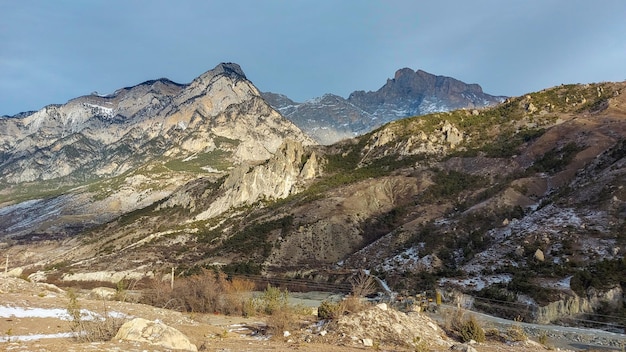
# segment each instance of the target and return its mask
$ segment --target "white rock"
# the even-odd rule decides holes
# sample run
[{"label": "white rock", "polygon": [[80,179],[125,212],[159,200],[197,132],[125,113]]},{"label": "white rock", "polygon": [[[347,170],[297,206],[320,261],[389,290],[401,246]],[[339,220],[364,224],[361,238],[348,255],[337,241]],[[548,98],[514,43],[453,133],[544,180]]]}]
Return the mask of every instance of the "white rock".
[{"label": "white rock", "polygon": [[197,347],[189,341],[187,337],[179,331],[160,322],[147,320],[140,318],[136,318],[122,325],[114,339],[126,341],[135,341],[159,346],[164,348],[171,349],[197,352]]},{"label": "white rock", "polygon": [[376,304],[376,308],[381,309],[379,310],[387,311],[388,309],[388,307],[386,303],[381,303],[377,305]]},{"label": "white rock", "polygon": [[364,338],[363,340],[362,338],[362,342],[364,346],[368,347],[372,347],[373,345],[373,340],[368,338]]}]

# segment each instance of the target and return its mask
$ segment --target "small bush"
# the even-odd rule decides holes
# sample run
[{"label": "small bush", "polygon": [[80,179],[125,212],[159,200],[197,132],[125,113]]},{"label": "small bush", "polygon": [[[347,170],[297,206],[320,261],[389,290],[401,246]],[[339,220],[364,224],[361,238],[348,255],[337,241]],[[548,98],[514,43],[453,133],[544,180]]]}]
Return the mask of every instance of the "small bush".
[{"label": "small bush", "polygon": [[352,295],[350,295],[346,297],[340,303],[342,314],[354,314],[363,311],[370,305],[360,297]]},{"label": "small bush", "polygon": [[362,271],[360,271],[359,274],[354,277],[350,280],[352,291],[352,296],[359,297],[364,297],[375,292],[376,290],[376,284],[374,280],[371,275],[369,275]]},{"label": "small bush", "polygon": [[261,311],[266,314],[272,315],[276,311],[286,308],[288,304],[288,291],[286,290],[282,291],[278,288],[272,286],[268,284],[267,288],[266,288],[261,296],[257,301],[259,305]]},{"label": "small bush", "polygon": [[548,335],[546,331],[541,331],[541,332],[538,337],[538,342],[543,345],[546,346],[548,342]]},{"label": "small bush", "polygon": [[518,324],[514,324],[508,328],[506,333],[507,337],[510,341],[517,342],[521,342],[525,341],[529,338],[528,337],[522,326]]},{"label": "small bush", "polygon": [[337,319],[342,316],[348,314],[354,314],[363,311],[370,305],[361,298],[353,295],[349,295],[341,301],[336,303],[328,301],[323,301],[318,308],[318,317],[321,319],[332,320]]},{"label": "small bush", "polygon": [[484,342],[486,338],[485,337],[485,332],[475,318],[472,316],[461,325],[459,333],[463,341],[466,342],[473,340],[477,342]]},{"label": "small bush", "polygon": [[268,330],[275,334],[279,334],[285,331],[299,329],[301,324],[301,320],[296,308],[290,307],[280,307],[282,308],[273,311],[266,321]]},{"label": "small bush", "polygon": [[464,313],[460,310],[456,310],[454,314],[451,316],[450,320],[446,322],[446,329],[451,333],[459,337],[464,342],[468,342],[471,340],[478,342],[483,342],[486,340],[485,333],[483,329],[473,315],[466,319],[464,317]]},{"label": "small bush", "polygon": [[81,342],[85,342],[108,341],[112,339],[124,323],[124,319],[113,317],[109,314],[108,310],[104,304],[103,316],[91,316],[87,319],[78,302],[75,292],[70,290],[68,294],[69,302],[68,301],[67,311],[70,317],[70,328],[76,339]]},{"label": "small bush", "polygon": [[340,304],[328,301],[323,301],[318,308],[318,318],[326,320],[333,320],[338,318],[342,314]]}]

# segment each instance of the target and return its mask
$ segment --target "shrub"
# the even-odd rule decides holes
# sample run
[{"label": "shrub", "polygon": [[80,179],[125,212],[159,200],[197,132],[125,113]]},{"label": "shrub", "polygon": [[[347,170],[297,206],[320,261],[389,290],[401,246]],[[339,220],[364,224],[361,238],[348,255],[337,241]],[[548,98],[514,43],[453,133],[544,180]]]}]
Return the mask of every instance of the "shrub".
[{"label": "shrub", "polygon": [[352,296],[359,297],[364,297],[375,292],[376,288],[376,284],[374,280],[371,275],[369,275],[362,271],[360,271],[356,276],[351,279]]},{"label": "shrub", "polygon": [[446,329],[451,333],[459,337],[464,342],[468,342],[471,340],[478,342],[485,342],[485,332],[473,315],[466,319],[464,317],[464,313],[460,310],[456,310],[454,314],[451,316],[450,320],[446,322]]},{"label": "shrub", "polygon": [[86,317],[80,306],[76,294],[71,289],[68,293],[69,303],[68,301],[67,311],[70,317],[70,328],[76,339],[81,342],[85,342],[108,341],[112,339],[124,322],[124,319],[116,317],[110,315],[106,307],[103,303],[103,316],[92,316]]},{"label": "shrub", "polygon": [[326,320],[331,320],[336,319],[342,314],[340,304],[328,301],[323,301],[318,308],[318,318]]},{"label": "shrub", "polygon": [[261,296],[257,299],[259,310],[264,313],[270,315],[279,310],[287,307],[288,303],[288,290],[281,291],[279,287],[273,287],[269,283],[267,287],[263,292]]},{"label": "shrub", "polygon": [[370,305],[360,297],[353,295],[349,295],[341,301],[336,303],[328,301],[323,301],[318,308],[318,317],[321,319],[332,320],[337,319],[342,316],[348,314],[352,314],[360,312],[366,309]]},{"label": "shrub", "polygon": [[251,281],[234,278],[229,281],[224,273],[218,273],[205,269],[201,269],[199,274],[183,278],[175,281],[173,290],[169,283],[155,280],[152,287],[144,292],[140,301],[145,304],[188,312],[195,312],[199,313],[214,312],[230,315],[235,314],[246,314],[246,302],[254,285]]},{"label": "shrub", "polygon": [[471,317],[461,325],[459,333],[463,341],[466,342],[473,340],[477,342],[485,342],[485,333],[483,329],[474,317],[470,316]]},{"label": "shrub", "polygon": [[529,338],[528,337],[522,326],[518,323],[521,321],[521,318],[517,318],[515,319],[516,323],[510,326],[507,330],[506,334],[509,340],[514,341],[512,342],[525,341]]},{"label": "shrub", "polygon": [[285,306],[273,311],[266,321],[268,330],[275,334],[279,334],[284,331],[287,331],[300,328],[301,320],[296,308]]}]

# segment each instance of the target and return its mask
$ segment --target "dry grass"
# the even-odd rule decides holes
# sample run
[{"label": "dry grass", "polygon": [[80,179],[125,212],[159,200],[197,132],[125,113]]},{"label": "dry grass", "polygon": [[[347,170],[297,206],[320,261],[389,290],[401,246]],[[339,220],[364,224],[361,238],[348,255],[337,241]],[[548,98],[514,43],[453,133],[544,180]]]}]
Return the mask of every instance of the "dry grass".
[{"label": "dry grass", "polygon": [[215,273],[209,270],[205,270],[200,274],[176,280],[172,289],[170,283],[156,280],[152,282],[151,287],[146,290],[140,301],[154,306],[188,312],[207,313],[217,313],[229,315],[244,315],[246,302],[250,296],[250,292],[254,287],[254,283],[246,280],[236,279],[228,280],[224,273]]},{"label": "dry grass", "polygon": [[78,302],[76,294],[71,289],[68,293],[69,303],[68,301],[67,311],[70,316],[70,328],[76,339],[81,342],[86,342],[109,341],[115,336],[119,329],[124,324],[124,319],[119,317],[115,317],[110,314],[105,304],[103,304],[103,312],[102,316],[85,316]]}]

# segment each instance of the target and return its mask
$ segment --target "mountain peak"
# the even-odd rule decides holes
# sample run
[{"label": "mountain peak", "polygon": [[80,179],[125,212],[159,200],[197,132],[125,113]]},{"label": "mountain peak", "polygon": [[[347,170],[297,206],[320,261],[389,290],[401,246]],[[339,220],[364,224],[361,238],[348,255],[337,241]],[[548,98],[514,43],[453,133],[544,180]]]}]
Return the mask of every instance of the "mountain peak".
[{"label": "mountain peak", "polygon": [[218,64],[215,68],[206,72],[199,77],[212,76],[225,75],[234,78],[240,78],[247,79],[246,75],[238,64],[230,62],[226,63],[222,63]]},{"label": "mountain peak", "polygon": [[410,68],[401,68],[395,72],[394,79],[399,79],[402,77],[410,77],[415,76],[416,73],[426,73],[426,72],[421,70],[415,71],[414,71]]}]

